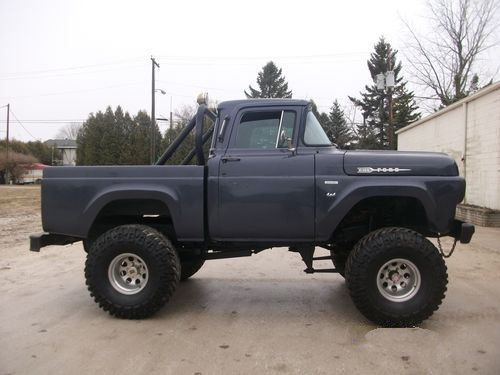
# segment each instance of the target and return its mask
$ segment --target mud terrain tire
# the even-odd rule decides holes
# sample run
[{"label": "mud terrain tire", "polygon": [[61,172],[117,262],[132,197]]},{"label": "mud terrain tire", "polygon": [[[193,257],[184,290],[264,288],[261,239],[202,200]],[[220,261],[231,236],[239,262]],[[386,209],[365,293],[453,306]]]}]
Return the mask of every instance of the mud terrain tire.
[{"label": "mud terrain tire", "polygon": [[[177,252],[169,240],[162,234],[149,226],[141,225],[123,225],[110,230],[101,235],[92,245],[88,252],[85,267],[85,276],[88,289],[97,304],[104,310],[116,317],[130,319],[141,319],[151,316],[161,308],[172,296],[178,285],[180,279],[181,267]],[[130,272],[131,278],[127,277]]]},{"label": "mud terrain tire", "polygon": [[348,258],[346,266],[346,281],[353,302],[363,315],[376,324],[387,327],[402,327],[413,326],[420,323],[431,316],[441,303],[445,295],[448,279],[446,266],[443,259],[434,245],[422,235],[409,229],[392,227],[377,230],[365,236],[357,243]]}]

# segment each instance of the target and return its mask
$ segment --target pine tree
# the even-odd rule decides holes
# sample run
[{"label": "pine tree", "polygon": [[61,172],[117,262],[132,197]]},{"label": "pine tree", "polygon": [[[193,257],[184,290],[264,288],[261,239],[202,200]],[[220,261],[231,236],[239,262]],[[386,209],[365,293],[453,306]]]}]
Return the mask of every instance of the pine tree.
[{"label": "pine tree", "polygon": [[375,149],[379,148],[379,143],[377,135],[375,130],[373,126],[366,124],[366,118],[363,119],[363,124],[357,126],[356,149]]},{"label": "pine tree", "polygon": [[[390,44],[382,36],[375,46],[375,50],[371,55],[367,63],[373,82],[377,75],[392,70],[395,76],[395,85],[392,89],[393,125],[393,132],[410,123],[419,118],[418,108],[414,100],[414,94],[406,88],[407,83],[401,75],[402,65],[396,58],[398,51],[393,49]],[[383,90],[377,89],[376,84],[365,85],[365,92],[361,94],[361,99],[349,97],[352,102],[361,109],[365,121],[362,129],[358,129],[359,137],[358,146],[364,148],[383,149],[396,148],[396,142],[390,145],[389,138],[389,94]],[[391,136],[395,142],[396,137],[394,132]]]},{"label": "pine tree", "polygon": [[318,108],[315,102],[311,99],[310,101],[311,105],[311,110],[320,124],[322,125],[323,129],[327,129],[326,128],[328,125],[329,119],[328,114],[327,114],[324,112],[319,112]]},{"label": "pine tree", "polygon": [[[130,136],[131,140],[129,144],[133,145],[134,153],[134,160],[133,164],[145,165],[150,164],[151,146],[151,117],[144,111],[139,111],[132,121]],[[159,158],[163,151],[164,151],[161,146],[161,139],[162,139],[160,131],[156,124],[155,133],[155,140],[157,145],[155,159]]]},{"label": "pine tree", "polygon": [[331,108],[327,118],[326,127],[324,124],[324,129],[329,138],[341,149],[345,149],[349,147],[351,142],[355,139],[352,132],[347,123],[344,112],[340,106],[337,100],[335,100]]},{"label": "pine tree", "polygon": [[[109,106],[104,113],[100,111],[95,114],[90,114],[78,133],[77,142],[77,165],[145,165],[150,163],[151,148],[151,121],[146,112],[141,111],[133,118],[119,106],[113,111]],[[161,138],[161,133],[156,125],[156,138],[160,144]],[[158,148],[156,157],[160,155],[162,150]]]},{"label": "pine tree", "polygon": [[271,60],[263,67],[261,72],[258,73],[257,82],[259,89],[255,89],[249,84],[249,92],[245,91],[244,92],[247,98],[292,98],[292,91],[288,91],[288,84],[282,74],[282,69],[277,67]]}]

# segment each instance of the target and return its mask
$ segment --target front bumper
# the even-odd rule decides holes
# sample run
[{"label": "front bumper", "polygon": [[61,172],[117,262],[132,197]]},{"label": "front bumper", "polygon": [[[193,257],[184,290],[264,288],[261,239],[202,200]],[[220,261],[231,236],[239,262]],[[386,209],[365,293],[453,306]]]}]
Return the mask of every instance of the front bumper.
[{"label": "front bumper", "polygon": [[470,242],[473,235],[475,231],[475,229],[474,225],[457,220],[454,220],[453,224],[452,229],[449,235],[460,241],[460,243],[466,244]]},{"label": "front bumper", "polygon": [[69,236],[49,233],[39,233],[30,235],[30,251],[39,252],[41,248],[46,246],[53,245],[65,245],[73,243],[81,240],[82,239]]}]

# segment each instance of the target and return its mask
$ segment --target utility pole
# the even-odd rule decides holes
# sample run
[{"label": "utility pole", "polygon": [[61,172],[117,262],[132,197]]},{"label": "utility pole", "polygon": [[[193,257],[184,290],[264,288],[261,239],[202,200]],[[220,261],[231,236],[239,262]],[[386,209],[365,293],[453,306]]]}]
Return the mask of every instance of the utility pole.
[{"label": "utility pole", "polygon": [[[392,107],[393,99],[393,90],[394,82],[391,87],[387,81],[388,76],[386,78],[386,85],[388,92],[388,104],[389,110],[388,125],[388,137],[389,147],[391,150],[394,149],[394,140],[393,119],[393,111]],[[387,70],[388,72],[392,71],[391,66],[391,50],[389,47],[388,51],[387,62]]]},{"label": "utility pole", "polygon": [[9,182],[9,174],[8,170],[9,162],[9,122],[10,108],[10,104],[7,104],[7,110],[6,129],[6,158],[7,166],[5,176],[5,183],[8,184]]},{"label": "utility pole", "polygon": [[10,104],[7,104],[7,110],[6,129],[6,157],[8,163],[9,157],[9,120],[10,108]]},{"label": "utility pole", "polygon": [[171,95],[170,102],[170,109],[169,128],[172,129],[173,129],[173,123],[172,106],[172,97]]},{"label": "utility pole", "polygon": [[151,119],[151,163],[152,165],[155,161],[155,130],[156,126],[155,109],[155,67],[160,67],[160,66],[151,55],[152,67],[152,96]]},{"label": "utility pole", "polygon": [[[387,138],[390,149],[393,149],[394,145],[393,113],[393,89],[395,85],[395,72],[391,68],[391,49],[389,49],[387,53],[387,71],[377,74],[375,78],[376,88],[383,91],[386,93],[388,102],[388,115]],[[382,98],[380,105],[380,109],[381,117],[384,112],[384,101]]]}]

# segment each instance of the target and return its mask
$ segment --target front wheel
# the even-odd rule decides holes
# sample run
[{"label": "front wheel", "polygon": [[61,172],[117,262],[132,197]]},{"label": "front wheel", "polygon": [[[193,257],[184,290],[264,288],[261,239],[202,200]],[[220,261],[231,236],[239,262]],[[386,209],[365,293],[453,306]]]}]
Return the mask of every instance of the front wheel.
[{"label": "front wheel", "polygon": [[347,285],[354,303],[363,315],[375,323],[387,327],[399,327],[414,326],[431,316],[441,303],[445,295],[447,283],[447,269],[443,259],[434,245],[423,236],[416,232],[405,228],[384,228],[370,233],[359,241],[349,256],[346,266],[346,277]]},{"label": "front wheel", "polygon": [[101,235],[92,245],[88,252],[85,267],[85,273],[86,283],[91,295],[99,306],[110,314],[120,318],[135,319],[145,318],[152,315],[164,305],[172,296],[179,283],[181,267],[177,252],[167,238],[161,233],[150,227],[142,225],[123,225],[110,230]]}]

